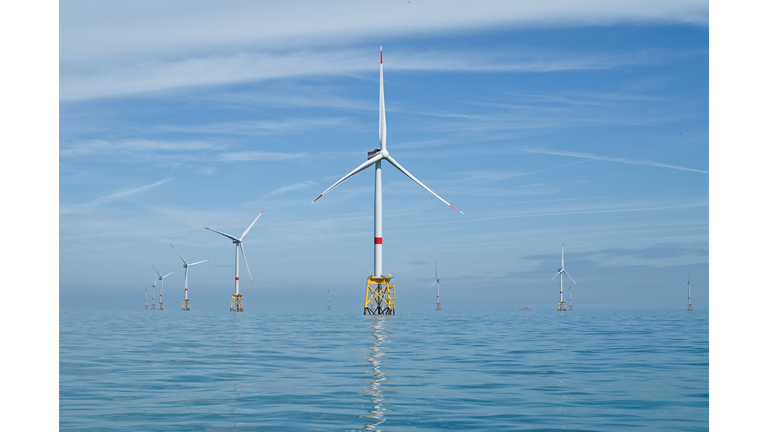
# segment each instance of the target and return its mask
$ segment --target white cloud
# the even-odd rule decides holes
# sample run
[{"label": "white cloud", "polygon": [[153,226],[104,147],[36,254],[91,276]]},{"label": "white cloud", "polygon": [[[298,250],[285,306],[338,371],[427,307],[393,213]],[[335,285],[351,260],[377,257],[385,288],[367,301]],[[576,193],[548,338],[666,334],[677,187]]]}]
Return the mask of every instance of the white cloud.
[{"label": "white cloud", "polygon": [[[190,86],[245,82],[287,77],[355,74],[371,68],[370,58],[377,55],[375,42],[383,38],[484,29],[550,25],[599,25],[626,22],[666,22],[708,25],[708,2],[700,0],[663,1],[659,0],[592,1],[495,1],[473,2],[419,0],[400,4],[372,2],[317,2],[301,1],[272,3],[229,1],[226,5],[203,2],[67,2],[60,7],[60,101],[123,95]],[[461,52],[457,50],[413,53],[393,52],[389,67],[414,70],[491,71],[546,71],[605,68],[636,60],[637,54],[627,53],[610,58],[553,52],[549,57],[527,53],[495,61],[501,53]],[[367,38],[376,39],[370,49],[350,48],[350,39],[360,46]],[[337,46],[332,52],[317,47]]]},{"label": "white cloud", "polygon": [[625,163],[627,164],[642,165],[660,167],[708,174],[708,171],[701,170],[659,163],[658,162],[638,160],[631,160],[623,158],[591,155],[582,153],[558,151],[524,149],[522,150],[531,153],[536,153],[572,157],[596,160]]},{"label": "white cloud", "polygon": [[263,196],[262,199],[287,192],[295,190],[303,189],[310,186],[316,185],[317,183],[313,181],[307,181],[295,184],[287,186],[281,187],[270,192]]},{"label": "white cloud", "polygon": [[214,52],[224,48],[231,52],[241,51],[246,47],[287,47],[323,45],[330,42],[346,42],[351,35],[376,38],[499,27],[571,25],[601,25],[625,22],[672,22],[708,25],[709,5],[706,0],[627,0],[619,2],[608,0],[520,0],[513,2],[502,0],[480,0],[470,3],[458,0],[423,0],[397,3],[377,1],[365,2],[353,1],[317,2],[305,0],[273,2],[227,1],[223,3],[185,1],[143,1],[121,2],[85,1],[63,3],[60,8],[60,52],[64,62],[98,58],[109,59],[119,56],[144,56],[157,53]]},{"label": "white cloud", "polygon": [[291,153],[273,152],[251,151],[242,151],[238,152],[221,153],[218,160],[227,161],[278,161],[294,159],[307,157],[310,155],[306,153]]},{"label": "white cloud", "polygon": [[89,140],[70,144],[63,144],[59,153],[60,157],[78,157],[99,154],[132,153],[144,153],[152,151],[158,151],[181,152],[195,150],[209,150],[222,149],[226,146],[218,144],[202,141],[166,141],[144,140],[125,140],[121,141],[99,140]]},{"label": "white cloud", "polygon": [[100,206],[102,204],[122,199],[145,192],[161,185],[173,179],[167,178],[151,184],[115,193],[94,199],[86,203],[66,206],[62,206],[60,209],[60,214],[75,214],[85,210]]}]

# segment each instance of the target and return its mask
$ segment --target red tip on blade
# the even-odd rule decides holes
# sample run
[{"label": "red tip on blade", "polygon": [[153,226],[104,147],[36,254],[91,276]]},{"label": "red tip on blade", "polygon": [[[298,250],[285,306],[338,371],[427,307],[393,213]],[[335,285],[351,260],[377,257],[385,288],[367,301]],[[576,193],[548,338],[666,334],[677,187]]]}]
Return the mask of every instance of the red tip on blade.
[{"label": "red tip on blade", "polygon": [[210,230],[210,228],[206,227],[204,227],[205,229]]},{"label": "red tip on blade", "polygon": [[313,202],[315,202],[324,195],[322,195],[322,194],[316,198]]},{"label": "red tip on blade", "polygon": [[449,206],[455,209],[457,211],[458,211],[463,214],[463,212],[462,212],[458,209],[452,205],[448,204],[451,205]]}]

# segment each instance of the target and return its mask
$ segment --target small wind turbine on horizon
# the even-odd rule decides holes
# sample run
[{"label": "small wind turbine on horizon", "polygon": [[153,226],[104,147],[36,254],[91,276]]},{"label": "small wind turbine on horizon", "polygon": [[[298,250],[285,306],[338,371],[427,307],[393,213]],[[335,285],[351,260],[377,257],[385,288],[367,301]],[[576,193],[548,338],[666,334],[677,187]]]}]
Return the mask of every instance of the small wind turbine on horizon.
[{"label": "small wind turbine on horizon", "polygon": [[156,284],[154,283],[151,285],[152,289],[152,301],[151,310],[155,310],[156,309],[155,304],[155,292]]},{"label": "small wind turbine on horizon", "polygon": [[437,266],[437,261],[436,259],[435,275],[435,279],[431,285],[429,287],[433,286],[436,282],[437,284],[437,298],[436,303],[435,310],[441,310],[441,305],[439,297],[440,281],[438,277]]},{"label": "small wind turbine on horizon", "polygon": [[328,297],[327,310],[331,310],[330,294],[332,294],[338,297],[338,295],[329,289],[328,290]]},{"label": "small wind turbine on horizon", "polygon": [[159,291],[159,310],[164,310],[163,301],[163,280],[175,272],[174,270],[170,273],[164,276],[161,275],[153,265],[152,266],[152,267],[156,272],[158,275],[158,279],[161,283]]},{"label": "small wind turbine on horizon", "polygon": [[573,310],[572,304],[571,301],[572,301],[571,296],[572,292],[574,292],[574,291],[571,286],[568,287],[569,293],[569,304],[568,308],[569,310]]},{"label": "small wind turbine on horizon", "polygon": [[251,274],[247,261],[242,242],[253,226],[267,208],[264,208],[239,238],[222,232],[205,227],[205,229],[215,232],[232,240],[236,247],[235,256],[235,293],[232,297],[231,302],[230,311],[242,312],[244,307],[242,295],[239,292],[239,254],[241,252],[253,285],[255,288],[255,283]]},{"label": "small wind turbine on horizon", "polygon": [[144,289],[145,297],[145,305],[144,310],[148,310],[148,294],[149,290],[148,287],[148,283],[149,282],[145,283],[145,291]]},{"label": "small wind turbine on horizon", "polygon": [[564,269],[564,244],[563,242],[561,253],[561,266],[556,274],[551,280],[552,280],[559,275],[560,277],[560,301],[558,305],[558,311],[566,311],[564,300],[563,302],[563,274],[567,275],[569,279],[573,281],[574,284],[578,285]]},{"label": "small wind turbine on horizon", "polygon": [[693,284],[691,283],[690,278],[691,269],[691,265],[689,265],[689,270],[688,281],[677,288],[688,285],[688,300],[687,311],[692,311],[693,309],[691,301],[691,292],[690,287],[692,286],[694,287],[701,292],[701,290]]},{"label": "small wind turbine on horizon", "polygon": [[182,303],[182,310],[190,311],[190,304],[188,298],[188,271],[189,267],[209,261],[211,260],[209,259],[189,264],[186,261],[181,255],[175,248],[171,243],[172,247],[177,254],[183,262],[183,266],[185,270],[185,277],[184,288],[185,297]]},{"label": "small wind turbine on horizon", "polygon": [[[383,77],[383,48],[380,48],[380,93],[379,116],[379,129],[380,149],[375,149],[368,153],[368,160],[340,179],[316,198],[313,203],[348,179],[375,164],[374,201],[374,268],[373,275],[368,278],[366,292],[366,298],[364,308],[364,314],[394,314],[395,309],[394,296],[394,285],[390,285],[391,276],[382,274],[383,258],[382,250],[383,246],[383,196],[381,162],[385,160],[408,177],[447,205],[463,214],[462,212],[432,191],[403,167],[392,157],[387,149],[387,135],[385,109]],[[373,300],[377,305],[374,309],[368,306]],[[385,306],[381,307],[384,301]],[[376,288],[371,288],[375,284]]]}]

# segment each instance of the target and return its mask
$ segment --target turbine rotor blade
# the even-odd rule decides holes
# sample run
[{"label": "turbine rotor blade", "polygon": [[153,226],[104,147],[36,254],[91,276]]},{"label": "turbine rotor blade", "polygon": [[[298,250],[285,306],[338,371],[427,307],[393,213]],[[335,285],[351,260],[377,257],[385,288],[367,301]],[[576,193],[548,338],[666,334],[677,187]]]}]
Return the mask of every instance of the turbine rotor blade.
[{"label": "turbine rotor blade", "polygon": [[240,238],[240,240],[243,240],[248,233],[252,227],[260,217],[266,209],[265,207],[251,224],[245,231]]},{"label": "turbine rotor blade", "polygon": [[158,276],[162,278],[162,276],[160,274],[152,264],[152,267],[156,272],[158,275]]},{"label": "turbine rotor blade", "polygon": [[253,285],[255,288],[255,283],[252,276],[250,271],[249,268],[246,256],[244,250],[243,244],[241,243],[238,245],[240,246],[240,250],[242,254],[247,269]]},{"label": "turbine rotor blade", "polygon": [[215,230],[205,227],[205,229],[218,233],[233,240],[234,241],[239,241],[241,240],[231,235]]},{"label": "turbine rotor blade", "polygon": [[562,271],[561,271],[557,271],[559,272],[555,274],[551,280],[555,280],[553,279],[562,273]]},{"label": "turbine rotor blade", "polygon": [[343,182],[360,172],[372,165],[376,162],[380,161],[383,157],[382,153],[378,153],[377,155],[362,164],[351,172],[335,183],[316,198],[313,202],[315,202],[324,195],[336,187]]},{"label": "turbine rotor blade", "polygon": [[443,199],[416,178],[390,156],[386,156],[386,160],[392,164],[392,165],[425,189],[446,204],[463,214],[461,211]]},{"label": "turbine rotor blade", "polygon": [[384,98],[383,71],[383,46],[380,49],[380,90],[379,123],[379,129],[380,147],[382,151],[386,149],[386,132],[387,134],[386,125],[385,107]]},{"label": "turbine rotor blade", "polygon": [[428,288],[430,288],[438,281],[436,280],[434,281],[433,282]]},{"label": "turbine rotor blade", "polygon": [[565,273],[568,277],[571,280],[577,285],[579,285],[576,281],[572,279],[568,273],[563,268],[563,273]]},{"label": "turbine rotor blade", "polygon": [[177,251],[173,245],[171,244],[172,247],[177,254],[181,258],[185,265],[189,265],[188,264],[178,251]]},{"label": "turbine rotor blade", "polygon": [[192,266],[202,263],[209,261],[210,261],[210,259],[206,259],[208,260],[205,260],[191,264],[188,264],[188,266]]},{"label": "turbine rotor blade", "polygon": [[162,279],[165,279],[166,278],[175,272],[176,271],[172,271],[172,272],[164,276],[162,276]]}]

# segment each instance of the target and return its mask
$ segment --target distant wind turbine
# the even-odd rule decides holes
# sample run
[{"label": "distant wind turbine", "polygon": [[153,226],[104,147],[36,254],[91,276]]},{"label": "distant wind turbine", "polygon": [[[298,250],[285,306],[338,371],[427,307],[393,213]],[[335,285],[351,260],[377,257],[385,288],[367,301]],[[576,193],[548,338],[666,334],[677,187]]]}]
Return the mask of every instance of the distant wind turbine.
[{"label": "distant wind turbine", "polygon": [[[379,314],[394,314],[395,307],[394,300],[394,286],[389,284],[392,275],[382,275],[383,258],[382,254],[383,240],[383,223],[382,184],[381,161],[385,160],[426,190],[446,204],[463,214],[462,212],[436,194],[411,174],[394,159],[387,150],[387,135],[385,109],[383,77],[383,49],[380,49],[380,93],[379,116],[379,129],[380,149],[375,149],[368,153],[368,160],[340,179],[316,198],[314,202],[348,179],[375,164],[374,203],[374,268],[373,275],[368,278],[364,313]],[[376,301],[377,305],[374,309],[368,306],[372,301]],[[375,290],[371,285],[376,285]],[[385,306],[381,307],[384,301]]]},{"label": "distant wind turbine", "polygon": [[236,247],[235,260],[235,293],[232,297],[230,311],[243,312],[243,300],[242,296],[239,292],[239,254],[241,252],[252,283],[255,288],[254,282],[250,271],[248,265],[242,242],[253,226],[263,213],[266,208],[264,208],[255,219],[239,238],[228,234],[205,227],[205,229],[209,230],[224,236],[232,240]]},{"label": "distant wind turbine", "polygon": [[148,310],[148,303],[147,299],[149,290],[148,289],[148,283],[145,283],[145,291],[144,289],[145,297],[145,305],[144,309],[147,310]]},{"label": "distant wind turbine", "polygon": [[170,273],[164,276],[161,275],[153,265],[152,266],[152,267],[156,272],[158,275],[158,280],[161,282],[159,292],[159,305],[158,305],[160,310],[164,310],[163,301],[163,280],[175,272],[174,270]]},{"label": "distant wind turbine", "polygon": [[156,284],[154,283],[151,285],[152,289],[152,301],[151,310],[155,310],[156,309],[155,304],[155,292]]},{"label": "distant wind turbine", "polygon": [[573,310],[573,308],[571,302],[571,295],[574,290],[573,290],[570,285],[568,288],[569,292],[569,304],[568,308],[569,310]]},{"label": "distant wind turbine", "polygon": [[568,278],[572,280],[574,284],[579,285],[570,276],[564,269],[564,244],[563,242],[561,253],[561,266],[555,276],[550,280],[552,280],[559,275],[560,277],[560,301],[558,305],[558,311],[566,311],[564,300],[563,302],[563,274],[569,277]]},{"label": "distant wind turbine", "polygon": [[436,282],[437,284],[437,298],[436,303],[435,310],[441,310],[441,305],[439,297],[440,281],[438,277],[437,268],[437,259],[436,261],[435,275],[435,279],[433,282],[429,287],[433,286]]},{"label": "distant wind turbine", "polygon": [[330,294],[334,294],[333,295],[338,297],[338,295],[329,289],[328,290],[328,299],[327,310],[331,310]]},{"label": "distant wind turbine", "polygon": [[692,311],[693,309],[691,301],[691,292],[690,287],[692,286],[694,287],[701,292],[695,285],[691,283],[690,278],[691,269],[691,265],[689,265],[689,271],[688,280],[684,285],[683,283],[680,287],[688,285],[688,302],[687,309],[688,311]]},{"label": "distant wind turbine", "polygon": [[175,248],[172,244],[171,245],[174,250],[179,256],[183,262],[183,266],[185,270],[185,281],[184,285],[185,289],[185,297],[182,304],[182,310],[190,311],[190,304],[188,298],[188,271],[189,267],[209,261],[211,260],[209,259],[189,264],[186,261],[181,255]]}]

